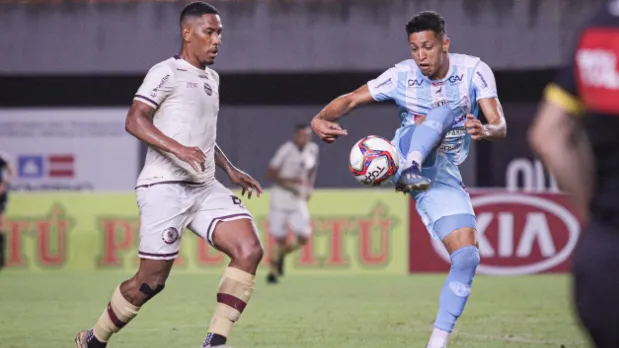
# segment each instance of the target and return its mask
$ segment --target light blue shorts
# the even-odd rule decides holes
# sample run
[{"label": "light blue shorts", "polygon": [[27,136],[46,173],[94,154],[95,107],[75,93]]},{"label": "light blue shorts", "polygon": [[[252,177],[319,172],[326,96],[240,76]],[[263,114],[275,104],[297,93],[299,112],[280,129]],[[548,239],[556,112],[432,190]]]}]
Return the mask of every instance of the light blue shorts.
[{"label": "light blue shorts", "polygon": [[[422,167],[422,174],[432,180],[432,184],[428,190],[421,192],[411,192],[411,195],[416,202],[416,209],[431,236],[435,239],[442,240],[453,231],[462,228],[468,227],[476,229],[476,219],[469,195],[463,183],[458,167],[451,162],[446,156],[439,154],[435,150],[426,160]],[[396,183],[403,169],[402,164],[405,157],[404,154],[409,150],[410,134],[414,129],[414,125],[398,129],[392,142],[398,149],[400,161],[400,169],[392,180]],[[400,138],[404,139],[401,145]]]}]

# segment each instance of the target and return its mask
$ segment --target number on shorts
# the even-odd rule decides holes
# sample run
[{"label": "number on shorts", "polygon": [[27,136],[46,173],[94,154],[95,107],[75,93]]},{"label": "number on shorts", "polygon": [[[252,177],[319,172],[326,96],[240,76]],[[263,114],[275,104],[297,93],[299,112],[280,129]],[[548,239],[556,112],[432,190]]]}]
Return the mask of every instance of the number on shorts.
[{"label": "number on shorts", "polygon": [[237,196],[231,195],[232,200],[234,205],[238,205],[242,207],[243,207],[242,202]]}]

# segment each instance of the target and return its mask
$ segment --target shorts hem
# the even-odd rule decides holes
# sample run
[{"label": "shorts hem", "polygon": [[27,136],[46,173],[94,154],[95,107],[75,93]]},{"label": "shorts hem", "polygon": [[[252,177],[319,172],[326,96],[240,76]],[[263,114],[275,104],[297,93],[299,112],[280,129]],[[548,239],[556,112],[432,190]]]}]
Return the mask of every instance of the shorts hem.
[{"label": "shorts hem", "polygon": [[216,227],[219,222],[231,221],[243,219],[249,219],[253,221],[252,215],[248,213],[239,213],[213,218],[207,229],[207,241],[211,246],[215,247],[212,239]]},{"label": "shorts hem", "polygon": [[164,254],[158,253],[148,253],[140,251],[138,253],[140,259],[159,260],[172,260],[176,259],[179,253],[178,251],[173,253],[168,253]]}]

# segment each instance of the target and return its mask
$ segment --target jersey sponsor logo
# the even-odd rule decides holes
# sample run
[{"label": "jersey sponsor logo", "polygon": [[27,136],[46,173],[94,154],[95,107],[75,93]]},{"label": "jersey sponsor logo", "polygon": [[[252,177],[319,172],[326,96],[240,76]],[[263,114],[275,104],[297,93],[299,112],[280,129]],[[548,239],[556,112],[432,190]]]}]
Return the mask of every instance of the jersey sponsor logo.
[{"label": "jersey sponsor logo", "polygon": [[189,89],[193,89],[198,87],[198,83],[191,82],[187,82],[186,87]]},{"label": "jersey sponsor logo", "polygon": [[389,79],[381,83],[376,86],[377,89],[382,87],[388,84],[391,84],[392,80],[390,77]]},{"label": "jersey sponsor logo", "polygon": [[158,86],[153,89],[151,93],[151,97],[155,98],[157,95],[158,90],[162,88],[167,82],[171,76],[168,74],[163,77]]},{"label": "jersey sponsor logo", "polygon": [[488,87],[488,83],[487,82],[481,73],[479,71],[477,72],[476,73],[480,79],[482,83],[482,88],[486,88]]},{"label": "jersey sponsor logo", "polygon": [[452,84],[458,84],[462,82],[463,82],[463,74],[459,75],[455,75],[448,78],[448,82]]},{"label": "jersey sponsor logo", "polygon": [[582,49],[577,52],[576,57],[580,75],[583,85],[598,88],[612,89],[615,90],[619,89],[619,72],[617,72],[617,57],[613,51],[602,49]]},{"label": "jersey sponsor logo", "polygon": [[617,65],[617,57],[619,54],[619,29],[604,28],[604,29],[593,28],[586,30],[583,34],[574,58],[576,67],[575,72],[578,84],[578,93],[585,107],[591,111],[614,114],[619,114],[619,100],[616,96],[619,89],[619,69]]},{"label": "jersey sponsor logo", "polygon": [[432,104],[432,108],[437,108],[443,106],[448,105],[448,101],[446,100],[438,100]]},{"label": "jersey sponsor logo", "polygon": [[408,85],[409,87],[413,87],[417,88],[421,87],[424,81],[425,80],[409,79],[408,81]]},{"label": "jersey sponsor logo", "polygon": [[212,88],[209,84],[205,82],[204,85],[204,89],[207,95],[210,96],[212,95]]},{"label": "jersey sponsor logo", "polygon": [[173,227],[170,227],[163,230],[162,235],[162,240],[167,244],[174,244],[179,239],[180,235],[177,229]]}]

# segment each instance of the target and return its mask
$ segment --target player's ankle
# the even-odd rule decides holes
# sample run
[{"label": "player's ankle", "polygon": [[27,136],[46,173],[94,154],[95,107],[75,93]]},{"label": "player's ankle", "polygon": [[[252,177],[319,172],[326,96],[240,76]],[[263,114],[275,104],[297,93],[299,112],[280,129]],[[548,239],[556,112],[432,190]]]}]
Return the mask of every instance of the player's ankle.
[{"label": "player's ankle", "polygon": [[224,345],[227,341],[226,337],[222,335],[211,333],[209,332],[207,335],[205,340],[203,344],[203,348],[208,347]]}]

